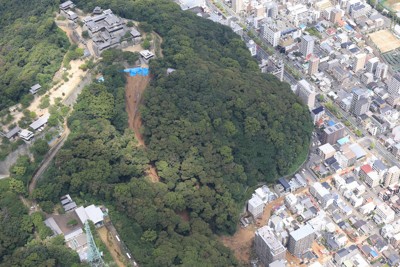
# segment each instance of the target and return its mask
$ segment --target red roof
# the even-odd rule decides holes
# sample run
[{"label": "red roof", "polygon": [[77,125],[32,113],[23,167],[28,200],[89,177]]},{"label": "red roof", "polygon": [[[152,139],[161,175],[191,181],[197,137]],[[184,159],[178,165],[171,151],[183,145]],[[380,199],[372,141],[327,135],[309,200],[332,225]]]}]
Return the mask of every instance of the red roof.
[{"label": "red roof", "polygon": [[336,33],[336,30],[333,28],[328,28],[326,31],[328,35],[332,35]]},{"label": "red roof", "polygon": [[367,174],[371,172],[372,172],[372,167],[368,164],[364,165],[361,167],[361,169],[362,171]]}]

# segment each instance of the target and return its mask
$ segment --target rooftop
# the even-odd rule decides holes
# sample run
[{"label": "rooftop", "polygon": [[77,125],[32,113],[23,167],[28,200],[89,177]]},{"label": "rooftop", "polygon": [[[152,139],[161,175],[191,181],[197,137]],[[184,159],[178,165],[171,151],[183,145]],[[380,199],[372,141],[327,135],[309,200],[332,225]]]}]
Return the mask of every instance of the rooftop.
[{"label": "rooftop", "polygon": [[264,226],[256,231],[256,235],[260,236],[270,249],[272,254],[278,254],[286,250],[286,249],[276,237],[273,232],[271,228],[267,226]]},{"label": "rooftop", "polygon": [[369,164],[366,164],[362,166],[361,169],[364,173],[368,174],[368,173],[372,172],[373,169],[372,168]]},{"label": "rooftop", "polygon": [[290,234],[292,238],[296,241],[300,240],[312,234],[314,234],[314,230],[309,224],[305,225],[296,230],[291,232]]}]

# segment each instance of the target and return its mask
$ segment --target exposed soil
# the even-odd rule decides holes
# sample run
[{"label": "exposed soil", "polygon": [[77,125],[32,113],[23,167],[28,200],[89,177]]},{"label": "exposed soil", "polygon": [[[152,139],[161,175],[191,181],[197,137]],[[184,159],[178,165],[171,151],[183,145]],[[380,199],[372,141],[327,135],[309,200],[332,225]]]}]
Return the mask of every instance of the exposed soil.
[{"label": "exposed soil", "polygon": [[141,125],[141,120],[139,111],[139,107],[143,93],[148,84],[150,79],[149,76],[136,76],[132,77],[127,75],[127,80],[125,93],[126,103],[126,110],[128,114],[128,122],[129,128],[133,130],[136,138],[140,146],[145,146],[144,142],[143,137],[140,131]]},{"label": "exposed soil", "polygon": [[125,267],[125,264],[121,261],[122,255],[122,253],[117,245],[114,245],[115,240],[113,236],[109,233],[106,227],[102,227],[98,229],[97,230],[99,235],[104,244],[106,245],[112,257],[117,265],[117,266],[121,267]]},{"label": "exposed soil", "polygon": [[250,257],[252,244],[254,237],[254,233],[256,229],[255,225],[250,225],[246,228],[242,228],[238,229],[236,233],[232,236],[224,236],[220,237],[220,240],[224,245],[232,250],[237,260],[244,263],[248,263],[250,261]]},{"label": "exposed soil", "polygon": [[148,169],[147,174],[152,182],[155,183],[160,181],[160,177],[159,177],[155,166],[153,165],[155,164],[150,164]]},{"label": "exposed soil", "polygon": [[[129,128],[134,131],[135,137],[138,142],[139,146],[145,147],[145,144],[141,130],[142,123],[139,108],[143,94],[150,80],[150,76],[136,76],[132,77],[127,75],[127,81],[125,89],[126,109],[128,116],[128,122]],[[160,181],[156,168],[154,164],[150,164],[147,173],[150,179],[154,183]]]}]

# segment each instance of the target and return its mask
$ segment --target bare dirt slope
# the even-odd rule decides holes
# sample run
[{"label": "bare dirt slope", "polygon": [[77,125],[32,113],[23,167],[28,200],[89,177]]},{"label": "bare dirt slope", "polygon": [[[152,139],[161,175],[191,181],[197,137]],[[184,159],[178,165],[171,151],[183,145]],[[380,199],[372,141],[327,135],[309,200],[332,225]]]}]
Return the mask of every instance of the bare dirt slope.
[{"label": "bare dirt slope", "polygon": [[[139,108],[142,98],[144,92],[150,80],[150,76],[136,76],[132,77],[127,75],[127,81],[125,89],[126,109],[128,116],[128,122],[129,128],[133,130],[136,138],[140,146],[145,146],[144,140],[141,131],[140,132],[142,123]],[[155,167],[152,163],[148,168],[147,174],[152,182],[157,182],[160,180]]]},{"label": "bare dirt slope", "polygon": [[144,142],[142,134],[140,132],[141,123],[141,119],[139,109],[140,104],[144,91],[148,84],[150,79],[149,76],[136,76],[132,77],[127,75],[127,81],[125,93],[126,101],[126,110],[128,114],[128,122],[129,128],[133,130],[135,134],[135,136],[138,141],[140,146],[144,146]]}]

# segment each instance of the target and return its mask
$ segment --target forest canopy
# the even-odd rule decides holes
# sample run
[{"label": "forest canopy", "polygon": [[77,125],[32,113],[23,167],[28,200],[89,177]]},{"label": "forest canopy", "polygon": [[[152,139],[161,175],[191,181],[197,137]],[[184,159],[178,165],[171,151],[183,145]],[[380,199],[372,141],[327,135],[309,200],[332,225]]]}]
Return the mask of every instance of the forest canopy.
[{"label": "forest canopy", "polygon": [[[150,68],[153,80],[145,92],[143,106],[141,110],[146,148],[139,146],[132,132],[127,129],[127,117],[124,111],[124,81],[121,71],[121,55],[126,60],[124,53],[113,50],[106,52],[98,69],[104,76],[105,83],[95,82],[85,88],[79,97],[68,123],[71,133],[67,141],[56,157],[51,168],[34,192],[33,197],[40,202],[57,202],[59,196],[68,193],[82,198],[103,203],[110,208],[110,216],[127,245],[142,266],[233,266],[238,265],[232,253],[219,242],[215,234],[234,234],[244,200],[247,186],[255,185],[258,180],[270,182],[297,166],[307,152],[312,125],[308,110],[290,90],[289,86],[270,75],[261,74],[255,61],[240,38],[229,28],[200,18],[189,12],[183,12],[173,1],[161,0],[77,0],[75,4],[89,12],[96,6],[110,8],[122,17],[146,23],[163,38],[162,47],[164,57],[151,61]],[[149,165],[155,166],[161,182],[151,183],[147,176]],[[166,74],[167,68],[177,69],[171,75]]]},{"label": "forest canopy", "polygon": [[68,39],[63,31],[56,26],[52,12],[56,10],[56,5],[53,0],[33,1],[29,0],[0,0],[0,110],[1,110],[20,101],[29,102],[29,91],[30,87],[39,82],[45,90],[49,87],[55,73],[61,65],[63,56],[69,45]]}]

